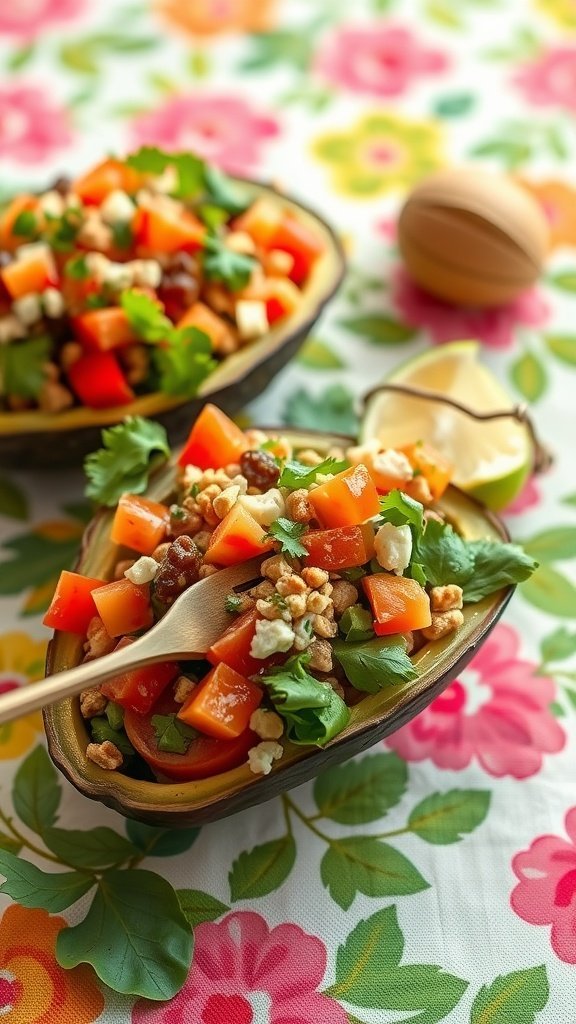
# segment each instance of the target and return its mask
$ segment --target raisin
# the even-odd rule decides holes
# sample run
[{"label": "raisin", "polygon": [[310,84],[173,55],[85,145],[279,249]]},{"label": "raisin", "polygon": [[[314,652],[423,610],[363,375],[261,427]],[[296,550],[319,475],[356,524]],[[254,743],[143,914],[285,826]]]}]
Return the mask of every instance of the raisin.
[{"label": "raisin", "polygon": [[189,536],[181,536],[170,545],[161,563],[154,582],[154,597],[161,604],[165,606],[172,604],[180,594],[199,579],[199,572],[202,560],[202,554]]},{"label": "raisin", "polygon": [[55,191],[65,198],[71,190],[72,186],[72,178],[65,176],[59,176],[54,180],[50,186],[50,191]]},{"label": "raisin", "polygon": [[201,286],[199,265],[197,259],[185,252],[180,252],[171,256],[165,267],[158,291],[158,296],[164,305],[166,314],[173,322],[177,322],[184,314],[198,299]]},{"label": "raisin", "polygon": [[249,486],[265,491],[274,486],[277,482],[280,475],[280,470],[274,458],[267,452],[263,450],[250,450],[243,453],[240,460],[241,472],[247,480]]}]

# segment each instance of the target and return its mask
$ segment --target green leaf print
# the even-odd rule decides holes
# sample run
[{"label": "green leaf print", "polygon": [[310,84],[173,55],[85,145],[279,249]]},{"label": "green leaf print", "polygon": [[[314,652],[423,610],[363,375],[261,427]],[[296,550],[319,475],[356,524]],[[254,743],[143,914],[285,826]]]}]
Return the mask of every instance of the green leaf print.
[{"label": "green leaf print", "polygon": [[551,615],[571,619],[576,618],[576,587],[564,576],[550,565],[542,565],[536,571],[531,578],[520,585],[520,592],[527,601],[535,607]]},{"label": "green leaf print", "polygon": [[549,351],[564,363],[570,366],[576,366],[576,335],[546,335],[544,339]]},{"label": "green leaf print", "polygon": [[314,798],[322,816],[341,823],[356,825],[376,820],[383,816],[400,801],[407,787],[407,766],[397,755],[392,753],[370,755],[360,760],[334,767],[317,778],[314,785]]},{"label": "green leaf print", "polygon": [[475,96],[470,93],[456,93],[440,97],[435,101],[433,109],[436,116],[449,118],[461,116],[470,112],[476,101]]},{"label": "green leaf print", "polygon": [[576,293],[576,270],[568,269],[552,273],[548,278],[548,282],[553,286],[560,290],[572,293]]},{"label": "green leaf print", "polygon": [[523,539],[522,544],[525,550],[540,563],[547,563],[559,560],[573,558],[576,554],[576,527],[566,526],[552,527],[530,538]]},{"label": "green leaf print", "polygon": [[293,868],[296,857],[296,846],[293,838],[289,833],[282,837],[263,844],[243,853],[234,861],[229,876],[231,898],[234,902],[243,899],[249,899],[266,895],[274,891],[286,880]]},{"label": "green leaf print", "polygon": [[137,849],[121,835],[104,825],[92,829],[82,830],[70,830],[54,827],[44,829],[41,836],[47,847],[63,861],[79,868],[102,868],[121,863],[138,853]]},{"label": "green leaf print", "polygon": [[444,793],[434,793],[422,800],[411,812],[408,822],[408,828],[426,842],[437,845],[451,844],[460,841],[464,835],[471,832],[483,822],[488,812],[491,796],[490,791],[476,790],[452,790]]},{"label": "green leaf print", "polygon": [[241,62],[239,71],[256,72],[284,64],[301,71],[307,70],[313,51],[314,39],[309,31],[291,31],[286,29],[272,32],[265,32],[251,36],[252,52]]},{"label": "green leaf print", "polygon": [[361,315],[341,320],[340,325],[348,331],[363,338],[371,343],[391,345],[404,343],[416,337],[416,329],[401,323],[387,315],[374,313]]},{"label": "green leaf print", "polygon": [[57,913],[71,906],[94,886],[94,879],[89,875],[78,872],[45,872],[28,862],[5,850],[0,850],[0,873],[6,879],[0,886],[0,892],[9,896],[25,907],[34,909],[38,908],[46,910],[51,913]]},{"label": "green leaf print", "polygon": [[36,833],[41,835],[45,829],[54,825],[61,797],[61,791],[56,772],[44,747],[38,745],[21,764],[14,778],[12,792],[13,807],[23,823]]},{"label": "green leaf print", "polygon": [[530,402],[534,402],[541,398],[547,389],[548,382],[545,367],[535,354],[531,352],[525,352],[511,365],[510,374],[513,384],[521,395]]},{"label": "green leaf print", "polygon": [[83,962],[91,964],[101,980],[117,992],[138,995],[155,1000],[168,1000],[180,990],[187,976],[192,955],[193,935],[181,908],[176,894],[168,882],[155,873],[143,870],[105,871],[98,883],[98,888],[86,917],[77,926],[64,928],[58,935],[56,953],[58,963],[65,968],[72,968]]},{"label": "green leaf print", "polygon": [[127,835],[136,848],[146,857],[166,857],[186,852],[196,840],[200,832],[200,828],[172,829],[152,826],[129,819],[126,823]]},{"label": "green leaf print", "polygon": [[477,994],[471,1010],[470,1024],[533,1024],[538,1013],[546,1006],[549,996],[549,988],[546,967],[543,965],[498,976],[490,985],[484,985]]},{"label": "green leaf print", "polygon": [[348,837],[332,841],[321,862],[321,879],[333,899],[342,909],[348,910],[358,892],[373,897],[393,896],[412,894],[428,888],[429,884],[409,860],[393,847],[374,837]]},{"label": "green leaf print", "polygon": [[3,549],[10,556],[0,563],[0,596],[8,596],[22,593],[32,588],[34,594],[42,590],[42,607],[35,606],[35,610],[41,611],[47,608],[61,570],[70,568],[75,559],[83,530],[82,524],[76,521],[51,521],[36,525],[30,531],[4,541]]},{"label": "green leaf print", "polygon": [[204,922],[214,921],[230,910],[228,906],[209,894],[199,890],[189,889],[176,890],[176,892],[182,911],[189,925],[193,928]]},{"label": "green leaf print", "polygon": [[0,479],[0,514],[18,520],[26,520],[28,517],[28,500],[25,493],[13,480],[2,476]]},{"label": "green leaf print", "polygon": [[16,856],[22,849],[22,843],[11,836],[0,831],[0,850],[4,850]]},{"label": "green leaf print", "polygon": [[354,396],[342,385],[336,384],[329,387],[322,393],[314,395],[302,388],[294,392],[288,397],[283,414],[283,422],[291,426],[337,432],[356,436],[358,426],[358,418],[354,409]]},{"label": "green leaf print", "polygon": [[331,369],[337,369],[341,368],[345,365],[337,353],[324,342],[315,338],[308,338],[297,357],[297,362],[309,368],[322,370]]},{"label": "green leaf print", "polygon": [[562,661],[576,653],[576,633],[571,633],[566,627],[561,626],[542,640],[540,647],[542,660],[544,663]]}]

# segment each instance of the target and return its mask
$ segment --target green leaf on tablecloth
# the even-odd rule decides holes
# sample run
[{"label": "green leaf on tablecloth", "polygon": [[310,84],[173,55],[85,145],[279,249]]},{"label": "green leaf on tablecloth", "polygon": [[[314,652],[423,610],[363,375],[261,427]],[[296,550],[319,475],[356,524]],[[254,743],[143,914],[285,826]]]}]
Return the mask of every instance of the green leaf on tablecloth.
[{"label": "green leaf on tablecloth", "polygon": [[541,657],[543,663],[562,661],[576,653],[576,633],[571,633],[565,626],[561,626],[547,636],[543,638],[540,645]]},{"label": "green leaf on tablecloth", "polygon": [[436,116],[443,117],[458,117],[468,113],[474,105],[475,101],[475,96],[470,93],[455,93],[440,97],[434,102],[433,111]]},{"label": "green leaf on tablecloth", "polygon": [[232,901],[262,897],[278,889],[290,874],[294,865],[296,856],[296,847],[292,835],[286,835],[256,847],[249,851],[241,853],[235,861],[229,874],[229,882]]},{"label": "green leaf on tablecloth", "polygon": [[478,790],[452,790],[444,793],[435,793],[423,799],[412,811],[408,820],[408,826],[410,830],[428,843],[439,845],[451,844],[460,841],[464,835],[470,833],[482,823],[486,817],[489,808],[491,796],[490,791]]},{"label": "green leaf on tablecloth", "polygon": [[291,31],[286,29],[276,31],[260,33],[256,35],[252,35],[250,40],[252,48],[251,52],[240,63],[239,70],[243,71],[254,72],[276,67],[283,64],[302,71],[307,70],[313,52],[314,38],[310,31]]},{"label": "green leaf on tablecloth", "polygon": [[3,550],[11,556],[0,563],[0,597],[18,594],[31,588],[38,588],[50,582],[55,583],[62,569],[69,568],[74,562],[83,530],[81,524],[73,522],[56,521],[38,524],[30,531],[8,539],[3,544]]},{"label": "green leaf on tablecloth", "polygon": [[36,833],[42,835],[44,829],[54,826],[61,797],[61,790],[56,771],[43,746],[37,746],[19,766],[13,781],[12,800],[14,808],[23,823]]},{"label": "green leaf on tablecloth", "polygon": [[360,921],[337,951],[336,966],[336,982],[326,991],[331,997],[363,1007],[381,1010],[420,1011],[417,1015],[409,1016],[410,1024],[435,1024],[449,1014],[460,1001],[469,983],[454,975],[443,972],[440,967],[430,964],[400,965],[404,944],[403,936],[398,924],[395,905],[373,914],[370,918]]},{"label": "green leaf on tablecloth", "polygon": [[7,70],[13,72],[21,70],[30,63],[36,51],[36,45],[33,41],[20,47],[13,49],[9,56],[6,64]]},{"label": "green leaf on tablecloth", "polygon": [[170,856],[186,852],[196,840],[200,832],[200,828],[172,829],[152,826],[130,819],[126,823],[126,829],[129,839],[144,856],[159,857]]},{"label": "green leaf on tablecloth", "polygon": [[561,500],[561,502],[566,505],[572,506],[576,506],[576,492],[564,496]]},{"label": "green leaf on tablecloth", "polygon": [[520,593],[530,604],[551,615],[566,618],[576,618],[576,588],[572,582],[554,568],[548,565],[544,565],[537,569],[531,578],[520,585]]},{"label": "green leaf on tablecloth", "polygon": [[553,701],[548,705],[550,713],[557,718],[566,716],[566,712],[563,706],[557,701]]},{"label": "green leaf on tablecloth", "polygon": [[0,850],[0,874],[6,879],[0,886],[0,892],[7,895],[26,908],[43,909],[51,913],[57,913],[71,906],[94,886],[94,879],[89,875],[78,872],[45,872],[28,862],[5,850]]},{"label": "green leaf on tablecloth", "polygon": [[329,369],[336,369],[341,368],[345,365],[339,356],[324,342],[316,338],[308,338],[297,357],[297,362],[309,368],[322,370]]},{"label": "green leaf on tablecloth", "polygon": [[566,526],[558,526],[541,532],[530,538],[523,539],[522,544],[525,550],[540,563],[547,563],[559,560],[573,558],[576,554],[576,527]]},{"label": "green leaf on tablecloth", "polygon": [[407,766],[394,752],[371,755],[357,761],[351,761],[343,765],[335,766],[317,778],[314,785],[314,798],[321,814],[325,817],[343,824],[361,824],[381,818],[400,801],[406,789],[407,781]]},{"label": "green leaf on tablecloth", "polygon": [[408,342],[416,336],[416,329],[400,322],[385,314],[374,313],[355,316],[340,321],[340,326],[372,343],[391,345]]},{"label": "green leaf on tablecloth", "polygon": [[204,922],[214,921],[230,910],[229,906],[207,893],[199,890],[189,889],[181,889],[176,892],[182,911],[190,927],[194,928]]},{"label": "green leaf on tablecloth", "polygon": [[98,73],[99,68],[97,60],[93,50],[84,41],[74,40],[76,41],[66,42],[60,47],[59,54],[60,63],[68,69],[77,73],[93,75]]},{"label": "green leaf on tablecloth", "polygon": [[576,366],[576,335],[565,335],[546,335],[544,339],[549,351],[564,363],[572,366]]},{"label": "green leaf on tablecloth", "polygon": [[563,686],[564,692],[573,710],[576,710],[576,690],[572,690],[570,686]]},{"label": "green leaf on tablecloth", "polygon": [[22,847],[22,843],[6,833],[0,832],[0,850],[4,850],[16,856],[20,851]]},{"label": "green leaf on tablecloth", "polygon": [[576,292],[576,270],[570,269],[565,269],[567,270],[558,271],[549,275],[547,279],[548,283],[560,290],[572,293]]},{"label": "green leaf on tablecloth", "polygon": [[25,493],[20,486],[15,483],[11,478],[1,476],[0,479],[0,514],[12,518],[25,521],[28,517],[28,501]]},{"label": "green leaf on tablecloth", "polygon": [[45,612],[49,605],[53,596],[57,582],[56,578],[52,578],[47,583],[37,587],[30,591],[24,602],[20,611],[21,616],[36,616]]},{"label": "green leaf on tablecloth", "polygon": [[506,168],[511,169],[518,167],[531,157],[532,149],[530,143],[502,138],[504,139],[488,140],[473,146],[469,153],[473,156],[490,157],[495,157],[500,159]]},{"label": "green leaf on tablecloth", "polygon": [[510,366],[510,377],[518,392],[526,399],[531,402],[537,401],[546,391],[548,383],[547,375],[544,365],[533,352],[525,352]]},{"label": "green leaf on tablecloth", "polygon": [[533,1024],[538,1013],[546,1006],[549,996],[549,988],[546,967],[543,965],[498,976],[490,985],[483,985],[475,998],[471,1011],[470,1024]]},{"label": "green leaf on tablecloth", "polygon": [[427,0],[425,7],[425,15],[427,19],[446,28],[453,28],[458,29],[464,27],[464,21],[457,12],[451,0]]},{"label": "green leaf on tablecloth", "polygon": [[332,841],[321,862],[321,879],[334,901],[344,910],[349,909],[358,891],[370,897],[377,897],[413,894],[428,888],[429,884],[409,860],[393,847],[375,838],[354,836]]},{"label": "green leaf on tablecloth", "polygon": [[354,409],[354,397],[347,388],[339,384],[334,384],[319,394],[312,394],[302,388],[289,395],[283,411],[283,422],[290,426],[306,428],[356,435],[359,421]]},{"label": "green leaf on tablecloth", "polygon": [[193,953],[193,934],[181,909],[175,891],[167,881],[155,873],[142,870],[121,871],[109,870],[102,875],[98,888],[86,917],[77,926],[64,928],[57,937],[56,958],[63,968],[72,968],[83,962],[91,964],[101,980],[116,992],[159,1000],[169,1000],[180,990],[187,976]]},{"label": "green leaf on tablecloth", "polygon": [[42,836],[45,845],[64,862],[79,868],[101,868],[119,864],[138,854],[138,849],[123,836],[109,828],[104,826],[99,826],[92,829],[82,830],[70,830],[53,827],[43,829]]}]

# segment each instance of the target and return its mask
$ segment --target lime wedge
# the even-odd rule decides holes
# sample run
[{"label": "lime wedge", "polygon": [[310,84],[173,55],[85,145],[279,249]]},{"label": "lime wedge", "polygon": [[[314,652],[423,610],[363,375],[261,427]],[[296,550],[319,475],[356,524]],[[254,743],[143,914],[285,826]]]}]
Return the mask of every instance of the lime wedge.
[{"label": "lime wedge", "polygon": [[[533,451],[529,433],[525,426],[512,418],[480,422],[445,404],[392,392],[376,392],[368,401],[361,426],[361,441],[376,438],[388,447],[399,447],[420,440],[428,442],[445,455],[455,466],[453,483],[496,511],[509,504],[520,491],[530,471],[533,460]],[[512,401],[490,370],[478,361],[480,344],[475,341],[457,341],[428,351],[401,365],[387,378],[387,382],[439,393],[460,402],[475,412],[489,412],[512,409]]]}]

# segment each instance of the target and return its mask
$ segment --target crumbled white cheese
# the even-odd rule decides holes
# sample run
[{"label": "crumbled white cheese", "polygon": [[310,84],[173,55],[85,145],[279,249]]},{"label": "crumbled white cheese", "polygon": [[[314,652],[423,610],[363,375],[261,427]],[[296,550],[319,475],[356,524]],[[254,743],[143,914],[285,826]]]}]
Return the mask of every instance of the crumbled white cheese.
[{"label": "crumbled white cheese", "polygon": [[138,286],[156,288],[160,285],[162,277],[162,268],[158,260],[148,259],[146,260],[135,260],[130,263],[132,273],[133,283]]},{"label": "crumbled white cheese", "polygon": [[142,585],[151,582],[155,577],[159,569],[159,563],[153,558],[149,556],[141,556],[132,566],[125,571],[124,576],[136,585]]},{"label": "crumbled white cheese", "polygon": [[103,220],[108,224],[112,225],[130,221],[134,213],[135,208],[133,203],[127,193],[121,190],[112,190],[104,200],[100,207],[100,213]]},{"label": "crumbled white cheese", "polygon": [[65,302],[62,293],[56,288],[48,287],[42,294],[42,303],[45,315],[49,318],[53,319],[57,319],[63,316],[65,312]]},{"label": "crumbled white cheese", "polygon": [[249,724],[251,730],[263,740],[278,740],[282,735],[284,731],[284,724],[282,719],[275,711],[259,708],[252,713]]},{"label": "crumbled white cheese", "polygon": [[269,526],[280,517],[285,516],[285,501],[279,489],[273,488],[260,495],[241,495],[239,499],[240,504],[246,509],[261,526],[265,527]]},{"label": "crumbled white cheese", "polygon": [[295,635],[294,646],[296,650],[304,650],[310,646],[314,637],[314,633],[312,625],[312,615],[305,615],[291,623]]},{"label": "crumbled white cheese", "polygon": [[250,771],[256,774],[261,774],[266,775],[270,773],[274,761],[281,759],[283,752],[283,748],[279,743],[272,741],[265,741],[252,748],[248,752],[248,762]]},{"label": "crumbled white cheese", "polygon": [[21,323],[27,326],[31,326],[41,319],[42,315],[41,297],[39,293],[32,292],[22,296],[13,302],[12,307],[13,312]]},{"label": "crumbled white cheese", "polygon": [[35,242],[22,245],[17,248],[15,254],[17,261],[41,258],[47,262],[53,263],[53,258],[51,250],[48,244],[44,242]]},{"label": "crumbled white cheese", "polygon": [[175,192],[178,187],[178,174],[176,168],[172,165],[166,168],[162,173],[155,178],[154,183],[154,187],[157,192],[165,194],[169,194]]},{"label": "crumbled white cheese", "polygon": [[90,274],[97,283],[103,283],[110,262],[104,254],[97,252],[88,252],[84,258],[86,266]]},{"label": "crumbled white cheese", "polygon": [[295,636],[294,632],[290,625],[282,619],[267,620],[263,619],[255,621],[255,634],[251,642],[250,653],[253,658],[264,659],[276,653],[288,651],[294,642]]},{"label": "crumbled white cheese", "polygon": [[404,483],[413,478],[413,468],[405,454],[394,449],[387,449],[372,456],[372,467],[374,471],[396,481],[400,484]]},{"label": "crumbled white cheese", "polygon": [[103,220],[98,209],[88,208],[85,217],[77,236],[77,241],[85,247],[100,250],[107,250],[113,245],[113,237],[111,229]]},{"label": "crumbled white cheese", "polygon": [[376,557],[380,565],[385,569],[400,575],[409,564],[412,550],[412,535],[409,526],[405,525],[398,527],[390,523],[386,523],[381,526],[376,534],[374,542]]},{"label": "crumbled white cheese", "polygon": [[5,344],[15,339],[23,337],[26,333],[23,325],[19,319],[13,314],[8,314],[0,318],[0,344]]},{"label": "crumbled white cheese", "polygon": [[264,335],[269,329],[269,324],[265,302],[258,300],[241,300],[236,303],[235,310],[236,322],[240,338],[244,340],[250,340]]},{"label": "crumbled white cheese", "polygon": [[130,288],[133,282],[133,277],[132,268],[130,263],[120,263],[108,261],[102,281],[112,288],[119,291]]},{"label": "crumbled white cheese", "polygon": [[346,452],[347,459],[353,464],[365,463],[381,450],[381,443],[376,439],[372,439],[360,445],[349,447]]},{"label": "crumbled white cheese", "polygon": [[64,200],[61,194],[55,190],[50,190],[42,195],[39,200],[39,205],[44,214],[54,217],[61,217],[64,212],[65,206]]}]

